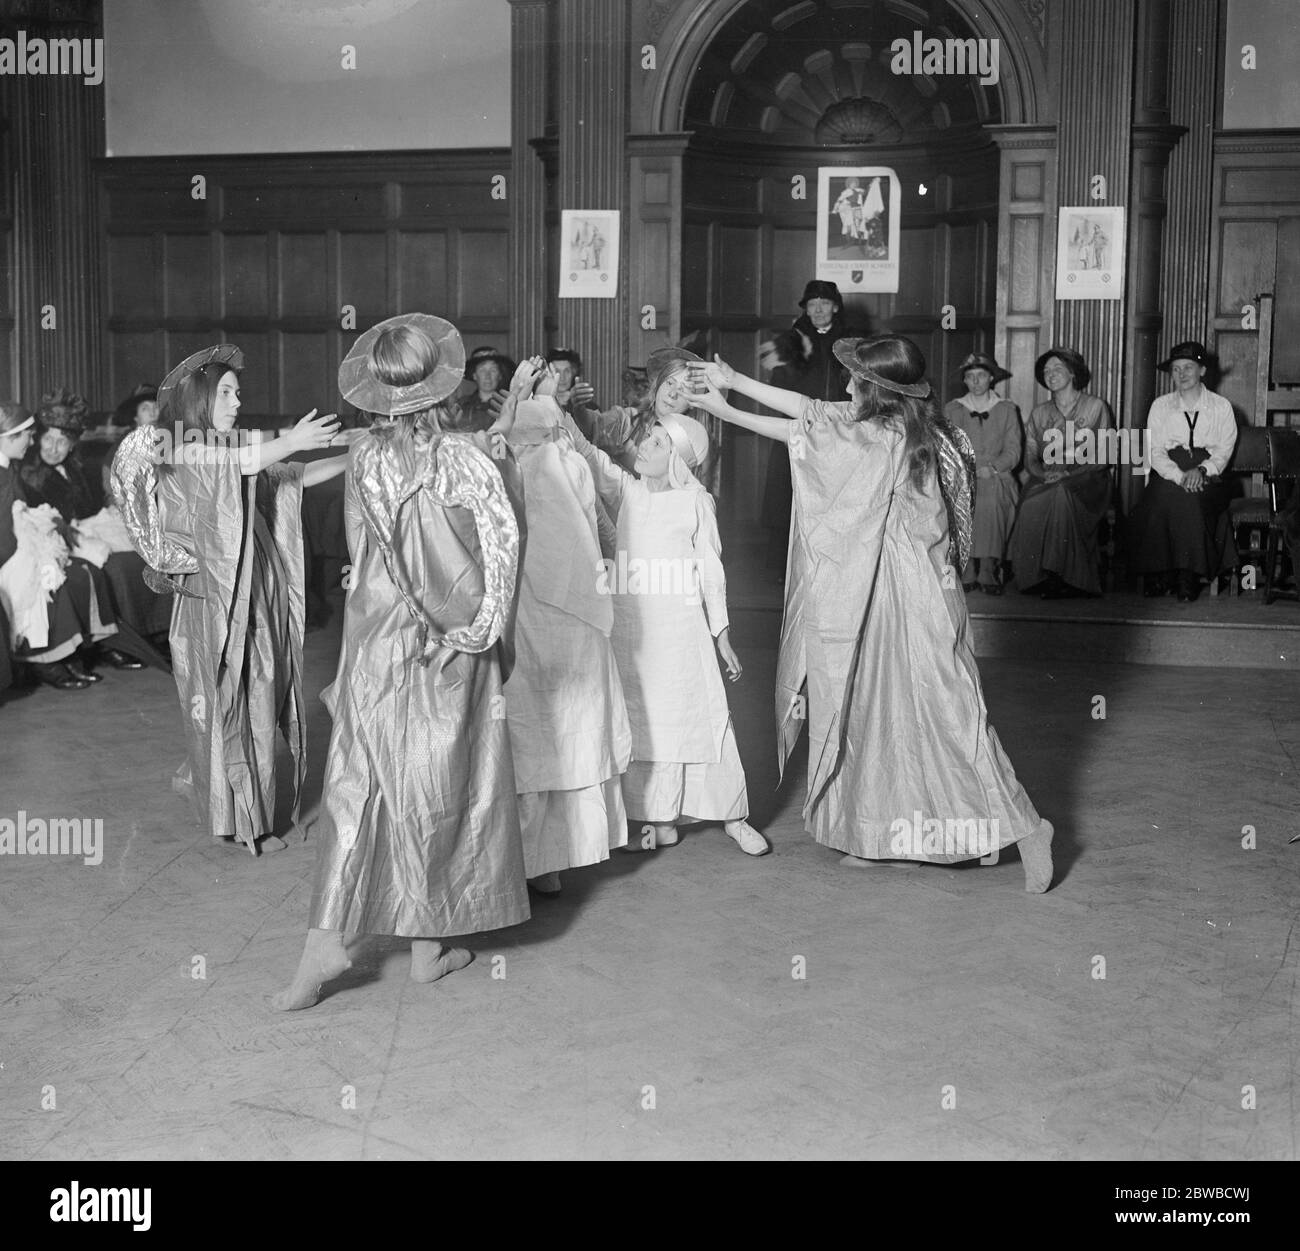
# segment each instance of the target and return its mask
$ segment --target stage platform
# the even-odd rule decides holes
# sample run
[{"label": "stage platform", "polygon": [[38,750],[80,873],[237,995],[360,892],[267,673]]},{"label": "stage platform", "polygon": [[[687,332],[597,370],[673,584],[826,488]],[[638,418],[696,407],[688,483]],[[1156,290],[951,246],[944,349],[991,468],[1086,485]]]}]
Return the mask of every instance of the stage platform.
[{"label": "stage platform", "polygon": [[[1173,597],[1146,599],[1135,589],[1116,589],[1097,599],[1043,601],[1036,595],[1021,595],[1013,585],[998,597],[974,591],[967,596],[977,657],[1015,658],[1025,656],[1048,660],[1297,670],[1300,666],[1300,601],[1279,600],[1265,606],[1262,591],[1212,597],[1207,590],[1195,603],[1180,603]],[[773,614],[779,623],[784,595],[779,577],[764,567],[764,553],[758,546],[724,539],[724,562],[728,571],[728,597],[731,610]]]}]

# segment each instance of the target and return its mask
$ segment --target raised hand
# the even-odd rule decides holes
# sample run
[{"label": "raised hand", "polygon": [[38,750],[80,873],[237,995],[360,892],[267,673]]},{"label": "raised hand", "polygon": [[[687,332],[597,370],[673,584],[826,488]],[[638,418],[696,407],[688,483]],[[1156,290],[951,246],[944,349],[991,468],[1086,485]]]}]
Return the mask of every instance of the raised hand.
[{"label": "raised hand", "polygon": [[720,355],[715,354],[713,362],[704,366],[704,373],[707,381],[720,390],[728,390],[734,386],[737,375],[735,370],[722,359]]},{"label": "raised hand", "polygon": [[511,379],[509,394],[516,399],[522,399],[530,395],[546,369],[546,362],[539,354],[522,360]]},{"label": "raised hand", "polygon": [[569,399],[572,406],[577,407],[587,407],[593,403],[595,396],[594,386],[580,380],[574,383],[569,393]]},{"label": "raised hand", "polygon": [[316,415],[318,410],[313,409],[296,423],[289,437],[295,442],[298,451],[312,451],[329,447],[341,428],[336,414]]},{"label": "raised hand", "polygon": [[711,382],[699,366],[692,367],[690,397],[691,404],[713,415],[722,417],[730,410],[727,400]]}]

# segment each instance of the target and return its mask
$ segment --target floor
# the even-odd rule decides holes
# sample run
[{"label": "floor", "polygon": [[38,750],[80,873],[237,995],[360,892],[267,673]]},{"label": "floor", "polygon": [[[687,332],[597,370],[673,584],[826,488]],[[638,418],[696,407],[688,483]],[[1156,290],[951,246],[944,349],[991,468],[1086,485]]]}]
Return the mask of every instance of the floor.
[{"label": "floor", "polygon": [[[162,672],[114,674],[88,693],[30,692],[0,707],[0,815],[102,817],[106,850],[97,868],[74,858],[2,857],[0,1155],[5,1158],[615,1158],[1295,1159],[1297,1155],[1297,904],[1299,704],[1290,674],[1005,659],[981,662],[992,719],[1030,794],[1057,826],[1058,885],[1047,896],[1027,897],[1014,853],[997,865],[851,870],[801,832],[802,770],[777,790],[771,712],[777,620],[757,579],[734,578],[733,636],[747,671],[731,695],[757,823],[771,835],[776,854],[750,860],[717,829],[688,834],[678,846],[567,874],[561,897],[536,900],[531,923],[474,938],[475,964],[431,987],[410,982],[402,943],[368,939],[335,992],[312,1011],[278,1015],[265,1002],[292,975],[303,936],[314,855],[310,841],[260,859],[210,843],[167,783],[178,761],[175,688]],[[308,692],[330,680],[338,625],[308,636]],[[309,800],[318,799],[329,721],[313,699]]]}]

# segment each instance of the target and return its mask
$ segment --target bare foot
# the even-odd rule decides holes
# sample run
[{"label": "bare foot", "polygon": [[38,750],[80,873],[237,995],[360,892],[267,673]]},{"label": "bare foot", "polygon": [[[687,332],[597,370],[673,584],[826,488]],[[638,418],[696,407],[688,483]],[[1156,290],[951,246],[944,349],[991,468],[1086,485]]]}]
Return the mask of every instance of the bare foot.
[{"label": "bare foot", "polygon": [[262,854],[269,854],[286,848],[287,844],[284,839],[272,834],[268,834],[257,840],[258,851]]},{"label": "bare foot", "polygon": [[1025,889],[1027,893],[1046,893],[1050,888],[1054,871],[1051,844],[1055,830],[1050,822],[1043,819],[1034,833],[1017,843],[1025,875]]},{"label": "bare foot", "polygon": [[411,979],[421,983],[431,983],[450,973],[466,967],[473,959],[473,953],[468,950],[444,946],[437,940],[418,940],[412,940]]},{"label": "bare foot", "polygon": [[344,948],[342,934],[336,931],[312,929],[309,933],[297,973],[290,987],[272,997],[271,1003],[277,1010],[288,1011],[304,1009],[315,1005],[320,999],[322,984],[340,975],[352,966]]}]

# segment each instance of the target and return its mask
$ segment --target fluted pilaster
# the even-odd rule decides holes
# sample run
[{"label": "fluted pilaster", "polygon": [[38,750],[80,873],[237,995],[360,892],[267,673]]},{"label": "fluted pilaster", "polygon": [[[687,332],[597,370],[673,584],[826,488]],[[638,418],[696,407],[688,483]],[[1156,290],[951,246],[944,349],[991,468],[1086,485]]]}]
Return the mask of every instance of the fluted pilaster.
[{"label": "fluted pilaster", "polygon": [[551,64],[553,41],[548,38],[553,17],[551,0],[512,0],[511,55],[512,75],[510,211],[510,350],[518,357],[545,348],[545,312],[548,299],[555,295],[547,292],[547,235],[545,219],[545,170],[532,142],[544,135],[550,109]]}]

